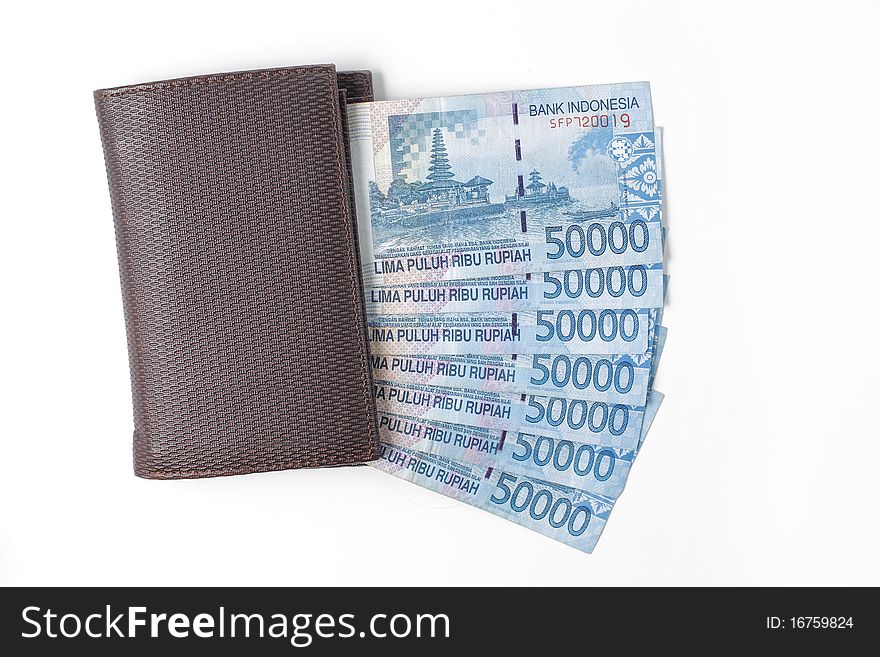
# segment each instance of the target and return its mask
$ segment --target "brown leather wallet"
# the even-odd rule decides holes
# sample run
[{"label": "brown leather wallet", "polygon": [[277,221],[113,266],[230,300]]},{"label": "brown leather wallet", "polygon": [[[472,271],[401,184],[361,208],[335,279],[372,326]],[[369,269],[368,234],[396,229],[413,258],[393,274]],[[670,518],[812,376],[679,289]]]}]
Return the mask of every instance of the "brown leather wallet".
[{"label": "brown leather wallet", "polygon": [[292,468],[359,463],[377,458],[378,442],[366,339],[365,318],[340,97],[353,101],[372,99],[371,75],[366,71],[337,73],[331,64],[202,76],[95,91],[95,98],[108,175],[117,242],[133,389],[135,474],[149,478],[205,477]]}]

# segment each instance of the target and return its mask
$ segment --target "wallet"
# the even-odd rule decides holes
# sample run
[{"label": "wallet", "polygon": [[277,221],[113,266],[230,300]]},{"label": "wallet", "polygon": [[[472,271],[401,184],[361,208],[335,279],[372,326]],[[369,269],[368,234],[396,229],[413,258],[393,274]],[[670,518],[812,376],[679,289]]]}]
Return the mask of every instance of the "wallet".
[{"label": "wallet", "polygon": [[372,80],[369,71],[337,72],[331,64],[209,75],[99,90],[94,94],[108,177],[116,236],[133,392],[134,470],[139,477],[164,479],[217,476],[295,468],[361,463],[377,458],[378,444],[346,134],[344,103],[372,100]]}]

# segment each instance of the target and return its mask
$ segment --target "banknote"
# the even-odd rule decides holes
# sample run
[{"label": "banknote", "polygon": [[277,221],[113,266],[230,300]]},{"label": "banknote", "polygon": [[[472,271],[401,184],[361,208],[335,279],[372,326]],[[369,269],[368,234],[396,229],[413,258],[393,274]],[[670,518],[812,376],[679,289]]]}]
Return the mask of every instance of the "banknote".
[{"label": "banknote", "polygon": [[442,456],[422,453],[411,449],[382,443],[378,460],[370,464],[379,470],[487,511],[585,552],[592,552],[606,524],[614,503],[612,499],[584,491],[492,468],[452,460]]},{"label": "banknote", "polygon": [[543,354],[521,355],[371,355],[371,364],[375,378],[398,383],[410,383],[508,393],[523,393],[549,396],[558,395],[574,398],[638,405],[645,404],[648,389],[665,341],[666,328],[652,324],[649,328],[649,349],[644,355],[591,355]]},{"label": "banknote", "polygon": [[488,278],[433,281],[367,288],[365,292],[366,310],[371,314],[456,313],[538,310],[538,308],[557,309],[562,308],[577,309],[584,308],[601,309],[650,308],[662,306],[664,281],[662,264],[656,264],[510,275]]},{"label": "banknote", "polygon": [[370,351],[375,355],[398,354],[464,354],[468,355],[549,353],[556,354],[645,354],[648,348],[649,327],[653,315],[650,309],[628,309],[619,310],[549,310],[541,309],[533,312],[388,315],[369,316],[367,320]]},{"label": "banknote", "polygon": [[624,449],[557,439],[542,435],[478,428],[379,412],[378,419],[380,440],[385,443],[486,467],[493,467],[614,498],[622,492],[632,464],[648,432],[663,398],[663,394],[653,390],[648,399],[637,449]]},{"label": "banknote", "polygon": [[398,384],[374,379],[374,394],[377,411],[475,427],[539,433],[558,439],[630,449],[637,448],[646,407],[557,397],[547,397],[535,395],[517,395],[412,384]]},{"label": "banknote", "polygon": [[649,84],[640,82],[354,104],[348,110],[360,249],[365,282],[372,286],[431,280],[490,277],[521,273],[662,263],[661,218],[661,184]]},{"label": "banknote", "polygon": [[396,383],[417,384],[516,394],[558,395],[574,398],[637,405],[645,404],[651,369],[651,356],[534,354],[530,355],[442,356],[408,355],[379,355],[371,356],[374,377]]}]

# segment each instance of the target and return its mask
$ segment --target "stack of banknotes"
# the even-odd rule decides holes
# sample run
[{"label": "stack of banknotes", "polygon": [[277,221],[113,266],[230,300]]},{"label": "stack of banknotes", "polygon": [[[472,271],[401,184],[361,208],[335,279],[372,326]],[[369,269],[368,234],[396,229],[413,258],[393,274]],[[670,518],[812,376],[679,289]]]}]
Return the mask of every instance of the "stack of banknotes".
[{"label": "stack of banknotes", "polygon": [[381,452],[375,468],[500,516],[586,552],[592,551],[628,478],[663,397],[652,386],[667,332],[661,324],[666,282],[664,274],[660,131],[654,126],[649,85],[641,82],[357,104],[348,113],[360,248]]}]

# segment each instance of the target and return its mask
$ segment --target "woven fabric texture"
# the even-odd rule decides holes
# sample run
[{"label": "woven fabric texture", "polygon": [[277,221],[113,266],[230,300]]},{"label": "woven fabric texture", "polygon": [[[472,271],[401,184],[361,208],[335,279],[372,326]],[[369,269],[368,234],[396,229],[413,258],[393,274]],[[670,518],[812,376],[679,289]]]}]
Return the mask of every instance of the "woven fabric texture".
[{"label": "woven fabric texture", "polygon": [[359,71],[345,71],[337,73],[337,83],[340,90],[346,94],[347,102],[354,103],[359,102],[372,101],[374,97],[371,72],[366,70]]},{"label": "woven fabric texture", "polygon": [[[135,474],[150,478],[196,477],[365,462],[376,458],[378,450],[355,229],[348,191],[347,167],[336,70],[330,65],[265,70],[191,78],[95,91],[95,97],[108,174],[117,241],[133,388]],[[368,71],[341,75],[354,96],[369,100],[371,85]]]}]

